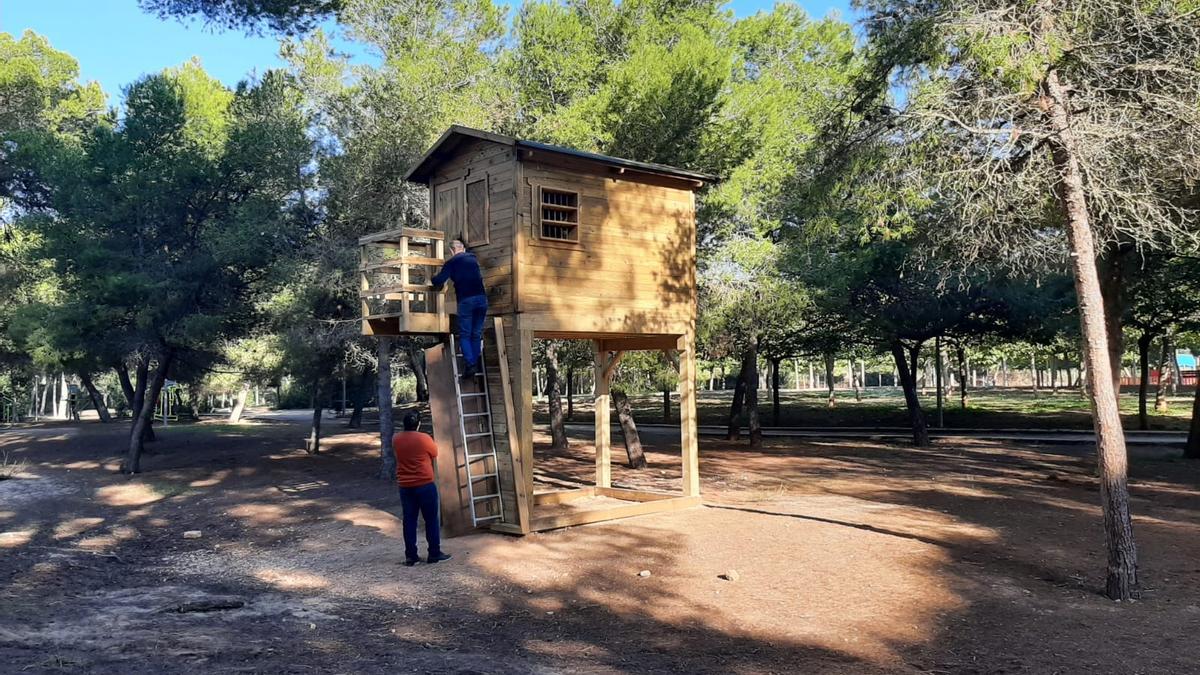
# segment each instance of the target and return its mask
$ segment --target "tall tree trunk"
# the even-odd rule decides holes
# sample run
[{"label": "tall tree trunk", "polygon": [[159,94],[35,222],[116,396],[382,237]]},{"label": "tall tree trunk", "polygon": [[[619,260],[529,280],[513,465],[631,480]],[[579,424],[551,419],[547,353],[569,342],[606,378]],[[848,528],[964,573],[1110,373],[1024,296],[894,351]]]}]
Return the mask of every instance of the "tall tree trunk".
[{"label": "tall tree trunk", "polygon": [[1050,139],[1051,152],[1060,180],[1057,191],[1065,219],[1082,329],[1084,358],[1089,375],[1089,391],[1097,442],[1101,500],[1107,547],[1106,594],[1113,599],[1130,599],[1138,585],[1137,554],[1130,515],[1127,476],[1127,451],[1119,412],[1113,360],[1096,262],[1096,255],[1090,223],[1082,170],[1080,166],[1071,123],[1068,87],[1060,82],[1056,68],[1045,75],[1045,87],[1054,134]]},{"label": "tall tree trunk", "polygon": [[1149,370],[1149,351],[1152,340],[1152,336],[1149,332],[1144,330],[1139,337],[1137,342],[1139,363],[1138,412],[1138,425],[1140,430],[1146,430],[1150,428],[1148,419],[1147,404],[1150,375]]},{"label": "tall tree trunk", "polygon": [[429,402],[429,394],[427,376],[423,355],[411,339],[406,341],[406,353],[409,361],[409,365],[414,375],[416,382],[416,397],[418,402]]},{"label": "tall tree trunk", "polygon": [[[134,385],[134,394],[131,406],[131,414],[132,418],[131,429],[131,434],[139,412],[143,408],[148,384],[149,357],[141,356],[136,371],[136,379]],[[155,442],[156,437],[151,424],[146,424],[142,431],[144,442]],[[157,394],[151,405],[157,403]]]},{"label": "tall tree trunk", "polygon": [[750,447],[756,449],[761,447],[762,441],[762,433],[758,402],[758,394],[760,386],[760,381],[758,365],[758,351],[757,338],[750,340],[750,345],[748,349],[747,362],[749,370],[746,387],[746,404],[748,415],[748,426]]},{"label": "tall tree trunk", "polygon": [[246,402],[249,395],[249,386],[243,382],[243,386],[239,389],[234,406],[232,408],[229,417],[229,422],[235,424],[239,423],[245,410]]},{"label": "tall tree trunk", "polygon": [[82,384],[87,391],[100,420],[103,423],[109,423],[112,419],[107,407],[102,396],[95,386],[89,374],[80,372],[79,377]]},{"label": "tall tree trunk", "polygon": [[553,449],[561,450],[568,448],[568,441],[565,430],[558,372],[559,368],[557,352],[558,344],[552,340],[547,342],[546,353],[546,391],[550,416],[550,426],[552,445]]},{"label": "tall tree trunk", "polygon": [[1174,375],[1170,361],[1173,357],[1173,343],[1171,335],[1169,331],[1161,338],[1161,351],[1159,363],[1159,378],[1155,394],[1155,413],[1163,414],[1169,412],[1168,395],[1168,387]]},{"label": "tall tree trunk", "polygon": [[1111,243],[1102,251],[1096,266],[1105,319],[1108,354],[1113,376],[1113,387],[1118,396],[1120,392],[1121,359],[1124,351],[1123,334],[1123,320],[1126,301],[1126,257],[1135,249],[1127,243]]},{"label": "tall tree trunk", "polygon": [[782,359],[771,359],[772,397],[772,422],[774,426],[779,426],[781,418],[780,388],[781,384],[780,367]]},{"label": "tall tree trunk", "polygon": [[[128,453],[121,466],[121,472],[129,474],[140,473],[140,459],[147,439],[146,428],[151,426],[158,399],[174,359],[174,350],[166,349],[160,358],[160,362],[153,374],[152,378],[139,377],[142,385],[149,379],[149,386],[140,386],[139,398],[140,406],[136,409],[129,439]],[[145,367],[140,365],[139,372],[144,371]],[[143,364],[150,359],[144,356]]]},{"label": "tall tree trunk", "polygon": [[1195,391],[1193,401],[1192,413],[1187,440],[1183,456],[1188,459],[1200,459],[1200,377],[1198,377],[1195,387]]},{"label": "tall tree trunk", "polygon": [[[379,336],[377,344],[377,398],[380,426],[379,430],[381,463],[379,477],[382,479],[395,481],[396,477],[396,461],[392,444],[392,439],[394,434],[392,381],[391,374],[391,353],[393,338],[388,336]],[[410,365],[412,362],[412,357],[410,352]],[[455,358],[450,353],[449,358]]]},{"label": "tall tree trunk", "polygon": [[944,428],[944,398],[943,357],[943,353],[940,336],[935,336],[935,365],[936,411],[937,428]]},{"label": "tall tree trunk", "polygon": [[65,373],[60,373],[58,380],[58,395],[56,403],[56,415],[61,419],[70,419],[72,415],[70,410],[69,391],[68,384],[66,380]]},{"label": "tall tree trunk", "polygon": [[828,394],[827,399],[827,407],[831,408],[835,407],[836,402],[835,391],[835,355],[831,352],[824,353],[824,359],[826,378],[826,385]]},{"label": "tall tree trunk", "polygon": [[567,405],[566,414],[566,419],[572,422],[574,413],[573,402],[573,397],[575,385],[575,372],[573,367],[568,367],[566,381],[567,381],[566,394]]},{"label": "tall tree trunk", "polygon": [[1168,385],[1169,387],[1168,392],[1170,396],[1176,395],[1177,387],[1182,386],[1182,372],[1179,366],[1178,359],[1175,353],[1175,347],[1173,343],[1168,359],[1168,363],[1172,376]]},{"label": "tall tree trunk", "polygon": [[188,399],[186,408],[188,409],[189,417],[192,421],[199,421],[200,397],[196,387],[188,387]]},{"label": "tall tree trunk", "polygon": [[1030,363],[1031,381],[1032,390],[1036,398],[1038,392],[1038,377],[1039,379],[1036,360],[1036,351],[1031,349]]},{"label": "tall tree trunk", "polygon": [[624,391],[618,390],[611,390],[612,401],[617,413],[627,454],[628,466],[633,469],[645,468],[647,463],[628,397]]},{"label": "tall tree trunk", "polygon": [[735,384],[730,410],[727,428],[727,440],[732,441],[739,440],[741,423],[749,373],[746,359],[743,355],[742,363]]},{"label": "tall tree trunk", "polygon": [[47,402],[47,396],[51,386],[49,380],[47,380],[46,384],[42,386],[40,403],[38,405],[36,417],[45,415],[45,410]]},{"label": "tall tree trunk", "polygon": [[1058,384],[1058,375],[1059,365],[1057,355],[1052,353],[1049,358],[1049,365],[1050,369],[1049,373],[1051,390],[1052,394],[1057,394]]},{"label": "tall tree trunk", "polygon": [[965,410],[967,408],[969,396],[968,389],[968,364],[965,345],[960,341],[955,344],[960,383],[960,407]]},{"label": "tall tree trunk", "polygon": [[895,339],[890,346],[900,384],[903,390],[913,436],[913,442],[916,447],[924,447],[929,445],[929,436],[917,393],[915,365],[919,354],[920,344],[911,349],[911,368],[910,361],[906,357],[904,344]]},{"label": "tall tree trunk", "polygon": [[313,384],[311,400],[311,407],[313,411],[309,436],[306,440],[305,447],[306,453],[313,455],[319,454],[320,448],[322,415],[323,411],[321,399],[320,380],[316,379]]},{"label": "tall tree trunk", "polygon": [[664,423],[668,423],[672,421],[671,390],[669,389],[662,389],[662,414]]}]

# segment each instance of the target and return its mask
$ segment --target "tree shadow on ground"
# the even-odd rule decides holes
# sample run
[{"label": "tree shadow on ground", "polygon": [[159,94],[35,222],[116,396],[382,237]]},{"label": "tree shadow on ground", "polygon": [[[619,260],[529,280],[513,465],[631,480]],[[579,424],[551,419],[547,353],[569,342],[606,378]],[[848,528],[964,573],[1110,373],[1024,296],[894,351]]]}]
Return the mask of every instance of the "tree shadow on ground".
[{"label": "tree shadow on ground", "polygon": [[[1134,510],[1150,592],[1142,603],[1118,607],[1096,595],[1102,563],[1097,493],[1085,484],[1048,480],[1049,471],[1089,478],[1090,460],[1076,453],[984,443],[919,450],[881,443],[799,443],[769,440],[761,452],[705,440],[700,461],[710,507],[514,539],[485,534],[448,542],[456,557],[447,565],[401,568],[397,501],[391,484],[372,479],[377,461],[374,433],[335,433],[320,456],[303,455],[297,426],[258,433],[168,434],[140,478],[112,475],[111,437],[122,430],[80,427],[75,431],[0,437],[0,446],[29,461],[44,494],[0,502],[0,658],[30,673],[71,667],[97,672],[379,672],[396,670],[450,672],[1081,672],[1186,671],[1198,655],[1189,642],[1175,641],[1180,627],[1195,624],[1198,494],[1187,482],[1191,466],[1155,465],[1163,480],[1134,478]],[[553,471],[564,483],[589,476],[591,459],[582,450]],[[178,612],[182,605],[215,601],[243,606],[205,612]],[[666,443],[650,459],[667,472],[672,452]],[[715,578],[733,566],[745,575],[737,584]],[[201,539],[184,539],[187,530],[201,530]]]}]

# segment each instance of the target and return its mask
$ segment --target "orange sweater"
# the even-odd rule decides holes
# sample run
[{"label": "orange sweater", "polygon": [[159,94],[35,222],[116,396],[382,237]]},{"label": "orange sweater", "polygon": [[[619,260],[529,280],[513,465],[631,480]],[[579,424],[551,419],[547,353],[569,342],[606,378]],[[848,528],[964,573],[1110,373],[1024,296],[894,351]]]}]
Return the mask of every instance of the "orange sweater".
[{"label": "orange sweater", "polygon": [[428,434],[416,431],[404,431],[393,435],[393,448],[396,460],[396,476],[399,487],[420,487],[434,482],[433,460],[437,458],[437,447],[432,437]]}]

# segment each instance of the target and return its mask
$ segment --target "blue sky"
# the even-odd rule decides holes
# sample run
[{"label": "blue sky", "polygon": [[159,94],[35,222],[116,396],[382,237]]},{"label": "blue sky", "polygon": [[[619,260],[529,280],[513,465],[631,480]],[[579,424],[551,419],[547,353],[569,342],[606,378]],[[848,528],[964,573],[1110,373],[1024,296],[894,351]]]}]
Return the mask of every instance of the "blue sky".
[{"label": "blue sky", "polygon": [[[18,35],[29,28],[47,37],[55,48],[72,54],[80,64],[82,79],[99,81],[112,103],[118,102],[122,88],[143,75],[182,63],[195,56],[200,58],[207,71],[230,86],[252,72],[265,70],[280,64],[276,38],[248,36],[238,31],[212,29],[198,22],[183,23],[173,20],[161,20],[140,10],[136,0],[0,0],[0,31]],[[810,15],[820,17],[837,10],[844,17],[849,15],[848,0],[798,0]],[[734,0],[729,4],[739,16],[770,8],[774,0]]]}]

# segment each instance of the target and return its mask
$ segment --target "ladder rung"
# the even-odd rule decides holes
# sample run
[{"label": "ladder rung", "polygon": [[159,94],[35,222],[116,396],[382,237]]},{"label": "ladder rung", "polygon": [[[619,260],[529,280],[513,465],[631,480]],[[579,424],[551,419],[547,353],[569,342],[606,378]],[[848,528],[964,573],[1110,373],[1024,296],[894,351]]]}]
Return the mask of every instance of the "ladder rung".
[{"label": "ladder rung", "polygon": [[471,476],[471,481],[478,481],[494,477],[498,477],[498,473],[493,472],[491,473],[483,474],[476,476]]},{"label": "ladder rung", "polygon": [[491,436],[491,432],[480,432],[482,433],[465,434],[466,439],[479,438],[484,437]]},{"label": "ladder rung", "polygon": [[486,396],[486,392],[480,392],[476,393],[464,393],[460,395],[460,398]]},{"label": "ladder rung", "polygon": [[493,516],[488,516],[475,518],[475,523],[476,523],[488,520],[499,519],[503,517],[499,515],[491,515]]},{"label": "ladder rung", "polygon": [[469,417],[490,416],[490,412],[481,412],[479,413],[468,413],[463,415],[464,418]]},{"label": "ladder rung", "polygon": [[473,500],[476,501],[480,501],[486,499],[494,498],[498,498],[501,496],[498,492],[494,494],[492,494],[474,497]]},{"label": "ladder rung", "polygon": [[467,459],[471,461],[478,459],[495,457],[493,453],[489,452],[490,453],[468,454]]}]

